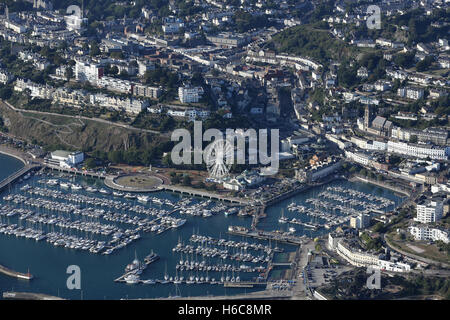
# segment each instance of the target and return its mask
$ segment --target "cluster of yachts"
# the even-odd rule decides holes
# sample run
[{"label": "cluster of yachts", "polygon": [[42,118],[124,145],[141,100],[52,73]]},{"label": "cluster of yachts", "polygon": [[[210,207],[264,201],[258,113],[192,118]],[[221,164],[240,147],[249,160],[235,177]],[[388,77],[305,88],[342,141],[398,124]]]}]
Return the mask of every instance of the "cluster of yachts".
[{"label": "cluster of yachts", "polygon": [[[322,225],[317,223],[309,222],[304,222],[299,219],[295,218],[290,219],[285,216],[284,217],[284,212],[282,210],[282,214],[278,221],[281,224],[294,224],[303,226],[305,228],[311,229],[315,231],[322,227]],[[289,233],[295,233],[296,229],[293,227],[288,227]],[[290,211],[294,211],[294,207],[288,207],[289,212]]]},{"label": "cluster of yachts", "polygon": [[228,271],[226,271],[226,276],[222,274],[221,278],[217,280],[209,277],[208,270],[205,276],[199,275],[197,270],[197,274],[193,276],[192,271],[189,276],[184,278],[182,270],[178,276],[178,268],[175,276],[170,276],[166,271],[163,279],[149,279],[141,280],[140,275],[145,267],[141,266],[144,264],[138,260],[134,260],[132,264],[136,271],[127,272],[119,281],[123,281],[129,284],[136,284],[140,283],[145,284],[185,284],[189,285],[194,284],[208,284],[213,285],[224,284],[227,282],[241,282],[240,275],[234,276],[234,270],[230,272],[232,272],[232,276],[228,276]]},{"label": "cluster of yachts", "polygon": [[209,275],[203,276],[195,275],[197,276],[191,275],[187,278],[182,275],[173,277],[166,274],[163,279],[151,279],[141,280],[139,275],[133,274],[127,274],[123,280],[128,284],[136,284],[140,283],[145,284],[185,284],[189,285],[194,284],[205,284],[214,285],[225,284],[226,282],[237,283],[241,282],[239,275],[230,277],[229,275],[223,276],[218,280],[214,278],[210,278]]},{"label": "cluster of yachts", "polygon": [[[137,257],[129,264],[125,268],[125,272],[123,276],[119,277],[116,281],[124,281],[130,284],[137,284],[140,280],[140,276],[145,269],[146,269],[148,265],[160,259],[160,256],[152,251],[150,254],[145,257],[144,262],[141,262]],[[153,284],[157,282],[153,280],[145,280],[146,284]]]},{"label": "cluster of yachts", "polygon": [[228,259],[238,261],[255,263],[267,263],[273,258],[273,253],[266,255],[262,254],[257,256],[246,252],[246,250],[241,249],[231,253],[226,249],[221,249],[213,247],[205,246],[199,246],[195,247],[191,245],[185,245],[180,241],[172,250],[173,252],[189,254],[194,254],[206,257],[215,258],[220,258],[223,260]]},{"label": "cluster of yachts", "polygon": [[58,227],[62,229],[70,229],[97,234],[101,235],[108,236],[115,232],[119,231],[119,228],[113,225],[106,224],[102,224],[98,222],[94,221],[88,221],[76,220],[74,221],[68,218],[60,216],[46,214],[42,214],[34,212],[30,210],[22,208],[12,208],[6,207],[0,212],[8,212],[6,216],[12,217],[17,215],[20,222],[24,221],[31,224],[45,225],[49,225]]},{"label": "cluster of yachts", "polygon": [[84,190],[91,193],[98,193],[106,195],[112,195],[115,197],[122,197],[126,199],[137,200],[144,203],[151,202],[160,205],[175,206],[170,200],[166,199],[161,199],[156,197],[152,197],[145,195],[139,194],[125,193],[118,191],[110,191],[104,188],[97,189],[97,188],[90,186],[85,187],[79,184],[69,182],[65,181],[60,181],[56,179],[43,179],[38,181],[38,183],[51,186],[59,186],[64,189],[68,190],[77,191]]},{"label": "cluster of yachts", "polygon": [[80,207],[75,205],[51,201],[46,199],[38,198],[30,198],[23,195],[17,194],[13,194],[4,197],[3,200],[6,201],[11,202],[17,205],[23,205],[38,208],[46,209],[50,211],[55,211],[69,213]]},{"label": "cluster of yachts", "polygon": [[[165,210],[159,210],[158,218],[151,220],[147,218],[142,218],[135,216],[119,213],[107,212],[103,209],[89,208],[82,208],[78,205],[74,205],[69,203],[63,203],[40,198],[31,198],[18,194],[5,196],[3,199],[17,205],[21,205],[33,207],[41,209],[45,209],[51,212],[71,213],[76,215],[87,216],[98,219],[102,218],[107,221],[125,223],[138,226],[138,229],[146,232],[150,231],[160,233],[164,231],[182,226],[187,221],[184,219],[178,219],[168,216],[169,212]],[[40,214],[36,213],[35,216],[38,216],[40,221],[49,224],[62,221],[65,225],[67,227],[72,224],[76,224],[76,220],[74,223],[70,218],[59,218],[53,215]],[[14,215],[14,211],[12,211],[10,215]]]},{"label": "cluster of yachts", "polygon": [[231,248],[241,248],[245,250],[251,249],[256,250],[260,250],[265,252],[269,254],[273,251],[283,251],[278,248],[273,249],[269,246],[258,243],[251,243],[244,241],[237,241],[222,239],[216,239],[209,236],[205,236],[197,234],[193,234],[190,238],[189,241],[194,243],[198,243],[202,244],[220,246]]},{"label": "cluster of yachts", "polygon": [[43,231],[38,230],[34,230],[30,228],[25,229],[24,227],[20,227],[16,224],[11,224],[11,225],[0,223],[0,234],[10,235],[14,235],[17,237],[21,237],[38,241],[45,240],[46,236]]},{"label": "cluster of yachts", "polygon": [[[159,234],[172,228],[177,228],[185,224],[186,223],[186,219],[182,219],[176,218],[169,216],[164,216],[159,219],[159,223],[157,224],[152,225],[149,229],[150,231],[155,232]],[[148,231],[148,227],[147,229],[144,229],[144,231]]]},{"label": "cluster of yachts", "polygon": [[[141,237],[141,232],[154,232],[158,234],[168,230],[180,227],[186,223],[186,219],[174,218],[171,214],[178,211],[182,214],[209,216],[222,212],[226,215],[236,214],[239,209],[220,203],[216,203],[210,200],[195,201],[191,198],[182,198],[178,201],[157,198],[144,195],[114,192],[104,189],[99,189],[70,182],[66,179],[53,179],[48,176],[36,181],[43,186],[37,186],[33,183],[24,185],[19,189],[22,193],[14,193],[4,196],[3,200],[9,204],[0,207],[0,217],[6,217],[0,221],[3,233],[34,239],[38,241],[46,239],[50,243],[56,246],[74,249],[86,250],[90,252],[108,255],[119,249],[123,248]],[[255,263],[268,261],[272,249],[262,245],[235,242],[222,239],[215,240],[210,238],[209,242],[194,250],[198,254],[209,257],[218,257],[240,261],[247,261]],[[208,245],[213,245],[242,250],[231,254],[226,250],[220,250],[216,248],[209,248]],[[266,252],[267,256],[254,256],[246,252],[247,249],[261,250]],[[160,204],[159,208],[147,206],[142,203]],[[138,201],[126,201],[113,198],[121,197]],[[85,192],[104,194],[113,196],[90,195]],[[186,253],[195,252],[188,247]],[[170,210],[160,207],[164,205],[171,208]],[[200,241],[200,237],[191,239],[195,241]]]},{"label": "cluster of yachts", "polygon": [[62,181],[55,179],[42,179],[37,182],[49,186],[59,186],[63,189],[72,191],[70,194],[58,190],[32,187],[28,185],[22,187],[22,191],[26,191],[32,194],[37,195],[62,199],[74,203],[98,207],[99,206],[119,210],[124,210],[146,215],[159,216],[170,213],[169,211],[159,208],[151,208],[128,202],[124,202],[103,197],[92,197],[81,194],[77,194],[73,192],[74,191],[84,190],[93,193],[100,193],[106,195],[112,195],[115,197],[122,197],[129,200],[136,200],[143,204],[151,203],[160,206],[165,206],[170,207],[177,211],[181,214],[195,216],[210,217],[218,213],[223,212],[225,216],[237,214],[240,211],[235,207],[229,207],[222,203],[215,203],[211,200],[201,201],[197,203],[193,203],[192,199],[184,198],[176,202],[169,199],[163,199],[142,194],[133,194],[116,191],[111,192],[105,189],[97,189],[90,186],[84,187],[78,184]]},{"label": "cluster of yachts", "polygon": [[211,200],[206,200],[208,201],[202,201],[198,203],[189,205],[190,206],[181,207],[179,211],[181,215],[199,216],[206,217],[210,217],[214,214],[224,209],[222,204],[210,209],[209,207],[212,202]]},{"label": "cluster of yachts", "polygon": [[[301,213],[308,216],[317,221],[319,219],[325,220],[325,223],[313,222],[305,223],[303,222],[302,224],[315,230],[323,227],[329,229],[333,227],[344,223],[349,220],[349,216],[343,216],[334,214],[316,209],[309,208],[299,205],[288,205],[288,211]],[[306,199],[307,203],[313,202],[317,205],[316,199]],[[330,208],[329,206],[325,206],[325,208]],[[295,218],[291,220],[295,220],[300,221]]]},{"label": "cluster of yachts", "polygon": [[[363,213],[369,214],[370,212],[383,213],[383,209],[395,204],[393,201],[385,198],[364,193],[356,190],[339,187],[328,187],[326,190],[318,194],[318,198],[309,198],[304,201],[313,207],[308,207],[292,203],[288,205],[287,210],[293,212],[297,212],[309,216],[315,221],[320,220],[325,222],[310,222],[306,223],[294,218],[291,219],[284,217],[284,213],[278,222],[282,223],[299,224],[316,230],[322,227],[328,229],[348,222],[351,216]],[[365,199],[372,202],[364,201],[352,198],[355,197]],[[332,203],[321,199],[329,199],[335,201]],[[364,207],[361,211],[355,207]],[[350,194],[352,197],[345,196]],[[343,193],[347,195],[339,194]]]},{"label": "cluster of yachts", "polygon": [[[381,202],[380,206],[383,207],[387,207],[395,204],[395,202],[389,199],[379,196],[377,196],[359,191],[354,189],[345,188],[337,186],[338,187],[327,187],[326,191],[332,192],[343,193],[341,194],[349,195],[354,198],[357,198],[366,199],[369,201],[375,202],[376,201]],[[350,199],[352,198],[347,198]]]},{"label": "cluster of yachts", "polygon": [[368,202],[359,200],[333,193],[326,191],[319,193],[318,197],[332,200],[343,204],[348,207],[348,206],[361,207],[365,208],[365,209],[377,212],[383,212],[382,209],[385,209],[394,204],[391,200],[387,199],[383,202]]},{"label": "cluster of yachts", "polygon": [[76,235],[68,235],[58,232],[51,232],[46,235],[46,241],[53,245],[73,249],[80,250],[89,251],[93,253],[98,253],[104,249],[106,244],[104,241],[100,241],[92,239],[87,239],[75,236]]},{"label": "cluster of yachts", "polygon": [[[98,229],[98,225],[85,221],[79,221],[70,223],[57,217],[47,217],[33,213],[25,209],[11,209],[7,207],[0,209],[0,217],[6,216],[8,218],[19,215],[19,224],[13,223],[6,223],[0,222],[0,233],[40,241],[46,239],[51,245],[73,249],[85,250],[94,253],[110,254],[115,250],[122,248],[139,239],[140,235],[137,231],[128,229],[124,231],[113,226]],[[75,229],[79,231],[95,233],[98,234],[102,232],[104,236],[112,234],[112,240],[108,241],[90,239],[72,234],[67,233],[67,229]],[[44,231],[41,225],[50,225],[51,229]],[[27,226],[19,225],[26,219]],[[55,231],[55,226],[59,228],[59,231]]]},{"label": "cluster of yachts", "polygon": [[33,239],[39,241],[46,239],[47,242],[55,246],[81,250],[89,251],[93,253],[98,253],[105,248],[106,243],[103,241],[82,238],[74,235],[67,235],[62,233],[56,232],[52,232],[46,233],[41,230],[35,230],[31,228],[27,228],[16,225],[18,224],[13,224],[9,225],[0,223],[0,233],[7,235],[13,235],[17,237],[21,237],[29,239]]},{"label": "cluster of yachts", "polygon": [[232,271],[237,272],[246,272],[250,273],[255,272],[263,272],[267,269],[262,266],[256,267],[252,267],[248,265],[242,264],[238,267],[231,264],[227,264],[222,261],[221,263],[217,264],[212,264],[203,260],[199,262],[191,256],[190,260],[187,254],[185,259],[183,259],[183,254],[181,254],[180,261],[176,264],[176,269],[182,271],[186,270],[187,271],[197,271],[220,272]]},{"label": "cluster of yachts", "polygon": [[[40,241],[52,235],[49,242],[54,245],[74,249],[88,250],[93,253],[111,254],[116,250],[127,246],[141,237],[139,231],[160,233],[166,230],[182,226],[187,220],[166,216],[162,216],[152,220],[145,218],[134,217],[121,213],[114,213],[106,212],[102,209],[85,208],[83,209],[67,210],[61,207],[65,203],[53,202],[43,199],[34,199],[15,194],[7,196],[3,199],[22,206],[28,205],[34,207],[45,208],[46,212],[35,212],[25,208],[16,208],[6,205],[0,208],[0,216],[9,222],[3,226],[5,234],[13,234],[19,237],[31,238]],[[92,245],[87,248],[88,243],[84,243],[89,239],[70,235],[74,232],[81,232],[99,236],[113,236],[109,242],[99,241],[101,245]],[[100,222],[99,218],[111,221],[133,224],[137,227],[123,231],[117,225]],[[74,219],[68,212],[82,214],[83,219]],[[11,224],[9,219],[17,217],[18,224]],[[47,226],[48,231],[53,231],[48,233],[43,231],[43,226]],[[65,213],[63,214],[54,214],[54,210]],[[87,216],[93,218],[84,218],[83,213]],[[26,223],[26,228],[20,225]],[[39,202],[43,206],[36,206]],[[49,205],[53,210],[47,209]],[[7,228],[8,224],[12,226]]]},{"label": "cluster of yachts", "polygon": [[[354,208],[339,204],[332,203],[324,200],[313,198],[305,200],[307,201],[305,202],[314,206],[314,207],[313,211],[322,212],[317,210],[317,208],[322,208],[326,209],[331,213],[335,214],[338,210],[341,214],[346,215],[354,215],[360,213],[368,213],[371,211],[367,209],[361,210],[359,210]],[[325,216],[329,216],[330,215],[325,212],[324,214]]]},{"label": "cluster of yachts", "polygon": [[[239,272],[247,270],[244,268],[236,268],[229,265],[224,265],[219,268],[210,266],[207,266],[205,261],[199,262],[180,260],[176,268],[176,276],[170,276],[167,272],[167,264],[163,279],[151,279],[141,280],[140,278],[142,273],[147,267],[151,263],[159,259],[158,255],[153,252],[145,258],[143,263],[137,257],[129,264],[125,268],[125,274],[114,281],[123,282],[130,284],[136,284],[140,283],[145,284],[172,284],[223,284],[226,282],[240,282]],[[208,273],[209,271],[222,272],[222,277],[218,280],[209,277]],[[186,279],[183,275],[183,270],[190,271],[195,270],[197,274],[193,276],[192,271]],[[206,271],[206,276],[199,275],[198,271]],[[232,274],[231,277],[227,274],[230,270]],[[233,272],[237,272],[238,275],[235,277]],[[223,273],[226,272],[226,277]],[[263,270],[265,268],[259,267]],[[178,273],[180,270],[180,276]]]},{"label": "cluster of yachts", "polygon": [[57,190],[35,187],[30,187],[25,191],[31,195],[56,199],[91,207],[101,207],[123,211],[127,211],[152,216],[159,216],[171,212],[165,209],[150,208],[139,205],[106,198],[96,197],[92,197],[80,194],[66,193]]}]

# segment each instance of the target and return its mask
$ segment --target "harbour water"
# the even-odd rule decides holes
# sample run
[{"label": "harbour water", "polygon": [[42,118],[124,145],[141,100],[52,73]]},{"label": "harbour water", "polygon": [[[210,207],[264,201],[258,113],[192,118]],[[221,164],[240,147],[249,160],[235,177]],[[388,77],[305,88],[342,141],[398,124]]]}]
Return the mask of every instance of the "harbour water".
[{"label": "harbour water", "polygon": [[6,178],[10,175],[22,168],[24,165],[22,162],[15,158],[0,153],[0,181],[1,181]]},{"label": "harbour water", "polygon": [[[215,266],[231,265],[235,270],[244,265],[253,268],[268,266],[263,262],[232,260],[231,256],[251,254],[252,258],[269,256],[264,251],[252,249],[252,244],[270,246],[267,242],[228,235],[227,230],[230,225],[250,227],[252,219],[234,214],[226,216],[224,210],[213,213],[219,203],[194,198],[188,201],[182,195],[165,192],[152,193],[148,197],[161,199],[166,204],[160,204],[151,200],[145,203],[100,192],[89,192],[85,188],[105,189],[102,181],[93,179],[58,174],[37,176],[18,183],[0,194],[0,208],[22,211],[22,215],[0,216],[0,224],[7,225],[16,224],[24,229],[30,228],[45,233],[58,232],[66,237],[71,236],[97,242],[110,240],[111,236],[96,234],[89,230],[78,230],[37,222],[23,213],[30,212],[38,213],[37,217],[56,217],[70,224],[76,222],[93,225],[108,225],[123,230],[136,228],[134,224],[108,220],[103,216],[94,218],[82,215],[83,210],[92,206],[82,202],[87,199],[95,199],[99,204],[92,207],[126,215],[147,221],[158,218],[148,214],[166,210],[174,218],[187,220],[182,226],[171,228],[159,234],[150,230],[137,232],[142,237],[107,255],[57,246],[44,240],[38,241],[14,235],[0,233],[0,264],[20,272],[30,271],[35,277],[32,281],[17,280],[0,274],[0,291],[25,291],[43,293],[70,299],[119,299],[152,298],[173,296],[230,295],[260,290],[265,287],[245,288],[227,288],[220,284],[211,285],[204,283],[182,284],[130,284],[113,282],[124,273],[124,269],[136,256],[142,261],[152,250],[161,257],[151,264],[140,274],[140,279],[164,279],[165,274],[174,277],[179,273],[185,277],[209,277],[218,280],[222,277],[240,277],[241,281],[253,281],[260,276],[259,272],[240,272],[228,271],[222,272],[175,269],[180,260],[196,261]],[[268,218],[262,219],[258,227],[265,230],[288,229],[288,224],[279,224],[281,212],[290,218],[300,214],[287,210],[292,203],[304,204],[307,199],[315,197],[329,186],[339,186],[381,196],[396,202],[401,201],[392,192],[365,184],[337,181],[329,185],[314,189],[281,202],[267,209]],[[191,241],[192,234],[250,243],[248,248],[230,247]],[[174,251],[178,244],[183,247],[187,245],[207,251],[214,248],[228,251],[228,256],[223,258],[193,253]],[[69,276],[66,271],[69,265],[78,265],[81,270],[81,290],[68,290],[66,283]],[[6,177],[21,167],[13,158],[0,156],[0,173]],[[270,247],[278,247],[284,253],[274,253],[273,259],[282,259],[286,254],[295,250],[295,246],[271,243]],[[186,209],[172,212],[180,200],[185,200],[179,208],[194,208],[191,213],[198,212],[200,203],[209,214],[201,215],[189,215]],[[315,236],[330,231],[323,229],[312,231],[295,225],[297,235]],[[80,211],[62,212],[60,208],[78,205]],[[61,187],[61,183],[84,187],[77,189]],[[123,205],[118,209],[105,206],[112,203]],[[58,181],[56,185],[42,183],[50,179]],[[136,212],[136,208],[144,208],[147,213]],[[13,195],[16,201],[4,200]],[[281,274],[279,269],[273,275]]]}]

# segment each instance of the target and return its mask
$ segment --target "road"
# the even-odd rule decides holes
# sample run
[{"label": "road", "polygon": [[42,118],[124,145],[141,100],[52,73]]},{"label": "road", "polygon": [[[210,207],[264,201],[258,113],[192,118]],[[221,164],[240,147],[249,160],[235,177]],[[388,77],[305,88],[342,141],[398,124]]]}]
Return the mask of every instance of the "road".
[{"label": "road", "polygon": [[315,245],[312,240],[303,244],[302,244],[299,250],[300,251],[298,257],[297,262],[296,260],[297,266],[294,271],[295,277],[297,281],[293,289],[293,294],[291,299],[295,300],[299,300],[310,299],[308,294],[308,290],[307,286],[305,286],[303,278],[301,278],[301,274],[308,263],[308,253],[314,249]]},{"label": "road", "polygon": [[[398,247],[391,246],[393,245],[389,243],[385,233],[384,237],[384,241],[387,247],[389,247],[392,251],[397,252],[414,260],[416,260],[441,267],[450,268],[450,265],[442,262],[436,261],[426,258],[407,252],[397,248]],[[448,271],[442,270],[438,270],[441,272],[446,272]]]}]

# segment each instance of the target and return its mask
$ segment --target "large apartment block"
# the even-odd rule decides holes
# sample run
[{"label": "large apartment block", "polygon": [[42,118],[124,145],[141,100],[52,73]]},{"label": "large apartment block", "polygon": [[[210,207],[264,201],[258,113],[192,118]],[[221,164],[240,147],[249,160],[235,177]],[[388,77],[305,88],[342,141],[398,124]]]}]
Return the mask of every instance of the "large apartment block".
[{"label": "large apartment block", "polygon": [[397,90],[397,94],[398,96],[410,99],[416,100],[421,99],[424,95],[424,91],[422,88],[412,87],[407,87],[403,88],[400,88]]},{"label": "large apartment block", "polygon": [[449,234],[448,230],[443,230],[438,228],[434,228],[424,225],[413,225],[409,227],[409,232],[414,236],[415,240],[422,241],[422,240],[427,241],[443,241],[444,243],[448,243],[450,242],[449,238]]},{"label": "large apartment block", "polygon": [[204,92],[202,87],[179,87],[178,93],[180,102],[183,103],[197,103],[203,94]]},{"label": "large apartment block", "polygon": [[153,87],[142,85],[135,85],[133,88],[133,95],[146,97],[156,99],[160,97],[162,93],[162,90],[158,87]]},{"label": "large apartment block", "polygon": [[84,82],[89,82],[92,84],[97,84],[98,80],[102,78],[104,73],[104,69],[98,64],[92,63],[85,61],[80,60],[76,60],[75,71],[75,76],[77,81]]},{"label": "large apartment block", "polygon": [[416,158],[420,158],[424,159],[429,157],[430,159],[439,160],[447,160],[450,153],[450,147],[446,146],[437,146],[425,144],[417,144],[407,143],[403,142],[389,141],[387,146],[388,148],[388,152],[400,154]]},{"label": "large apartment block", "polygon": [[434,199],[428,199],[422,202],[417,204],[416,210],[417,216],[414,220],[418,222],[425,223],[429,223],[436,222],[442,218],[443,212],[443,200],[438,198]]}]

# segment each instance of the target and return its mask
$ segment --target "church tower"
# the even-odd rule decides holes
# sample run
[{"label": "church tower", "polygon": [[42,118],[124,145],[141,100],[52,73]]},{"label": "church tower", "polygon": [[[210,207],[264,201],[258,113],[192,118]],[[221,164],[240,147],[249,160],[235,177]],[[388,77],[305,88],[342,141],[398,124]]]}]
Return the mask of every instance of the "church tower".
[{"label": "church tower", "polygon": [[364,120],[364,125],[365,129],[369,128],[370,124],[371,116],[371,112],[370,107],[368,104],[365,109]]}]

